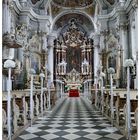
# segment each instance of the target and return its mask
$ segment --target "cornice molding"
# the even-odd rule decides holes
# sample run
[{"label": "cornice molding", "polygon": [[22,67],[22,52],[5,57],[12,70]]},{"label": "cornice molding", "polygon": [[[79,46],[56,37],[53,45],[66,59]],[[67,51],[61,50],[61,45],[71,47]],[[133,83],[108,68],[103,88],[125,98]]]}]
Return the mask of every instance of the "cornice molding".
[{"label": "cornice molding", "polygon": [[131,9],[135,9],[132,7],[136,7],[135,4],[136,3],[132,1],[134,0],[128,0],[123,7],[121,7],[118,5],[117,4],[115,8],[114,6],[114,8],[109,14],[103,15],[99,15],[97,16],[98,20],[107,20],[111,19],[112,20],[118,17],[120,13],[124,14],[128,14],[129,13]]},{"label": "cornice molding", "polygon": [[115,7],[112,11],[111,13],[104,15],[98,15],[97,18],[99,20],[104,20],[107,19],[105,20],[113,19],[117,17],[118,17],[119,13],[127,14],[126,13],[124,9],[119,7]]},{"label": "cornice molding", "polygon": [[25,7],[23,8],[20,4],[18,0],[13,0],[13,7],[17,14],[20,15],[26,15],[32,19],[33,21],[44,20],[49,22],[50,24],[50,19],[49,21],[50,17],[47,15],[39,15],[34,12],[31,7]]}]

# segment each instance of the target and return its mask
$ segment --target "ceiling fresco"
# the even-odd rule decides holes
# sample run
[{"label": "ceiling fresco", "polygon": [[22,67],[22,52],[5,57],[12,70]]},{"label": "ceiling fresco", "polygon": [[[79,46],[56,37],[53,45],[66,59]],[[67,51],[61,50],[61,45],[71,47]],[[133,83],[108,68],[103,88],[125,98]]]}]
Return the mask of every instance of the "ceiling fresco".
[{"label": "ceiling fresco", "polygon": [[32,4],[34,5],[38,2],[42,0],[31,0]]},{"label": "ceiling fresco", "polygon": [[[54,17],[58,15],[61,11],[65,10],[65,7],[63,5],[59,5],[57,4],[53,1],[51,2],[52,16]],[[89,5],[84,7],[84,5],[81,10],[82,11],[84,11],[91,16],[94,16],[96,4],[96,2],[93,2]],[[72,7],[73,6],[69,6],[68,8],[73,9],[74,8],[78,8],[78,7],[77,3],[76,5]]]},{"label": "ceiling fresco", "polygon": [[105,0],[111,5],[113,5],[115,2],[115,0]]},{"label": "ceiling fresco", "polygon": [[87,31],[94,30],[94,27],[90,19],[85,16],[81,14],[73,13],[70,14],[67,14],[59,18],[56,22],[54,28],[56,30],[61,28],[62,30],[63,27],[68,25],[70,23],[68,22],[72,20],[70,19],[76,19],[76,24],[83,25],[81,26],[85,28],[83,29]]},{"label": "ceiling fresco", "polygon": [[53,0],[53,2],[60,6],[67,7],[84,7],[89,5],[93,3],[93,0]]}]

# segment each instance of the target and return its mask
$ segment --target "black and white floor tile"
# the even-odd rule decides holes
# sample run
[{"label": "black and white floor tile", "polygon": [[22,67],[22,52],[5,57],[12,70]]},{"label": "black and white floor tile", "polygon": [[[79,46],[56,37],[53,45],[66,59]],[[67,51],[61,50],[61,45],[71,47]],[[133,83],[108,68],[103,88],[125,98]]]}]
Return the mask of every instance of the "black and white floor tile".
[{"label": "black and white floor tile", "polygon": [[85,99],[81,97],[71,98],[68,97],[60,101],[53,110],[52,112],[48,113],[48,112],[42,117],[38,118],[38,120],[34,123],[33,123],[32,127],[27,128],[21,135],[16,138],[16,140],[126,140],[124,136],[121,134],[117,128],[111,126],[110,122],[103,116],[102,116],[100,112],[94,109],[92,105]]}]

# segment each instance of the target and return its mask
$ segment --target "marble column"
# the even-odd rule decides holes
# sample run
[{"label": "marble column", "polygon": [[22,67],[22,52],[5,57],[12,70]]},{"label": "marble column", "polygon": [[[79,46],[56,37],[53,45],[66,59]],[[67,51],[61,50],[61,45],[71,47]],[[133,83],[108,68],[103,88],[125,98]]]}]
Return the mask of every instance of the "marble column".
[{"label": "marble column", "polygon": [[[99,54],[99,50],[100,36],[99,35],[95,35],[94,38],[94,77],[98,77],[97,76],[97,72],[99,65],[100,59]],[[96,79],[94,78],[94,84],[97,84],[95,83],[96,81]]]},{"label": "marble column", "polygon": [[60,62],[60,48],[58,51],[58,65]]},{"label": "marble column", "polygon": [[136,39],[135,37],[136,43],[135,41],[136,45],[135,43],[136,49],[136,74],[135,87],[133,88],[138,89],[138,10],[136,7],[135,12],[135,35]]},{"label": "marble column", "polygon": [[[13,33],[14,35],[14,32],[10,32],[14,30],[11,30],[11,26],[13,25],[14,18],[11,18],[11,15],[13,15],[12,12],[12,7],[10,10],[9,0],[4,0],[3,2],[2,9],[3,7],[2,11],[3,17],[2,15],[3,23],[2,21],[3,26],[2,31],[3,35],[5,33]],[[13,59],[14,57],[14,49],[12,48],[8,48],[8,55],[8,59]],[[7,49],[7,45],[5,49],[4,45],[3,47],[3,51],[6,49]]]},{"label": "marble column", "polygon": [[57,98],[58,100],[60,96],[59,95],[59,84],[60,83],[56,82],[56,92]]},{"label": "marble column", "polygon": [[49,47],[48,56],[48,68],[51,75],[51,82],[53,82],[53,46],[51,46]]},{"label": "marble column", "polygon": [[7,32],[11,32],[10,31],[9,27],[8,29],[9,25],[8,26],[9,22],[8,24],[9,16],[9,10],[7,2],[7,0],[5,0],[2,5],[2,15],[3,13],[2,18],[3,22],[2,20],[3,27],[2,25],[3,28],[2,29],[3,34]]},{"label": "marble column", "polygon": [[126,74],[125,70],[124,65],[125,60],[128,58],[128,48],[129,48],[128,44],[129,46],[128,41],[128,29],[127,31],[128,25],[127,24],[121,23],[120,23],[119,27],[120,37],[121,51],[121,61],[120,59],[121,63],[120,61],[121,65],[121,74],[120,85],[123,87],[121,88],[125,87],[126,83],[125,84],[126,78]]},{"label": "marble column", "polygon": [[137,52],[136,47],[136,36],[135,25],[135,21],[134,18],[131,24],[131,47],[132,53],[132,57],[135,62],[136,59],[136,50]]},{"label": "marble column", "polygon": [[135,31],[136,43],[135,41],[136,45],[137,51],[138,49],[138,9],[136,9],[135,12]]},{"label": "marble column", "polygon": [[50,82],[53,83],[53,79],[54,69],[54,39],[57,37],[53,35],[49,35],[48,38],[49,36],[48,43],[48,69],[50,73]]},{"label": "marble column", "polygon": [[125,24],[120,24],[120,42],[122,46],[122,48],[121,48],[123,52],[122,59],[122,63],[124,67],[124,62],[128,57],[128,29],[127,31],[128,26]]}]

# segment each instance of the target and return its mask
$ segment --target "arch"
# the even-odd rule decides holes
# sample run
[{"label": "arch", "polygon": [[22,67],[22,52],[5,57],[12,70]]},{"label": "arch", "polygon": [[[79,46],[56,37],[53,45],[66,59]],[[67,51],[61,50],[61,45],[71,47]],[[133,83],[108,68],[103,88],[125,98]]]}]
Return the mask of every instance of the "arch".
[{"label": "arch", "polygon": [[56,23],[60,18],[66,15],[74,14],[78,14],[83,16],[87,18],[93,26],[95,30],[97,29],[96,25],[92,17],[87,14],[86,12],[73,10],[68,10],[70,11],[64,11],[57,15],[54,19],[51,27],[51,32],[53,30]]},{"label": "arch", "polygon": [[3,0],[2,3],[3,4],[7,4],[8,5],[9,4],[9,0]]}]

